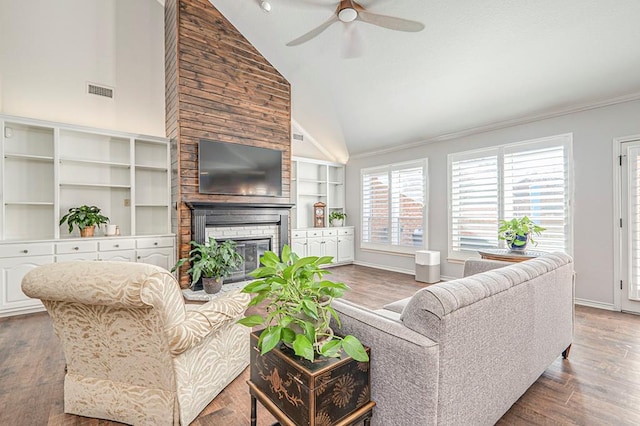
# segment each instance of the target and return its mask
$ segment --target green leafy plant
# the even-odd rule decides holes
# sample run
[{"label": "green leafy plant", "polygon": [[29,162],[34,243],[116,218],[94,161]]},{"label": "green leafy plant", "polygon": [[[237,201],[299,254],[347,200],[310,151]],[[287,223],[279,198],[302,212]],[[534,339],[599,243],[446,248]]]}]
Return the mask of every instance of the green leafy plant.
[{"label": "green leafy plant", "polygon": [[275,252],[267,251],[261,258],[261,266],[249,274],[258,279],[243,288],[243,292],[255,294],[249,306],[267,301],[265,315],[252,315],[239,320],[240,324],[250,327],[261,325],[267,326],[259,337],[258,345],[263,355],[283,342],[292,348],[297,355],[311,361],[318,355],[329,357],[338,357],[343,349],[349,355],[357,361],[366,362],[369,358],[362,344],[356,337],[349,335],[342,337],[334,335],[329,325],[331,316],[340,324],[337,313],[331,306],[332,299],[343,296],[344,291],[350,289],[344,284],[321,279],[328,271],[319,267],[332,262],[332,256],[321,257],[313,256],[301,258],[285,244],[281,260]]},{"label": "green leafy plant", "polygon": [[187,270],[192,276],[192,283],[197,283],[201,277],[206,278],[212,278],[225,277],[232,273],[245,260],[236,250],[236,243],[231,240],[227,240],[219,244],[214,238],[210,237],[207,243],[199,243],[193,240],[189,243],[194,247],[189,253],[189,257],[180,259],[171,270],[172,273],[187,263],[192,266]]},{"label": "green leafy plant", "polygon": [[69,233],[72,233],[74,224],[81,232],[84,228],[104,224],[109,222],[109,218],[101,214],[101,209],[95,206],[81,205],[83,206],[70,208],[66,214],[60,219],[59,224],[61,226],[66,222],[68,226]]},{"label": "green leafy plant", "polygon": [[342,220],[346,219],[347,215],[345,212],[339,211],[332,211],[329,216],[329,220],[330,224],[332,224],[334,220]]},{"label": "green leafy plant", "polygon": [[506,241],[509,247],[524,247],[527,243],[528,239],[534,245],[538,244],[534,240],[533,235],[540,236],[542,232],[546,230],[546,228],[539,226],[526,216],[519,218],[514,218],[508,221],[506,220],[501,220],[498,232],[498,239]]}]

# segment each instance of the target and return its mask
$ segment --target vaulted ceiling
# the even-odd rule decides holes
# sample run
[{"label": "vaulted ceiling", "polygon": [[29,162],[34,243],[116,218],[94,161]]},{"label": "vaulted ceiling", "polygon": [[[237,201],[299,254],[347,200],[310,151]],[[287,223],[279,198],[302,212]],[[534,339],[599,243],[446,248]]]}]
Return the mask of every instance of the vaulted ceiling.
[{"label": "vaulted ceiling", "polygon": [[[397,146],[445,139],[457,134],[505,125],[618,100],[640,98],[640,0],[539,0],[526,2],[509,0],[363,0],[359,3],[372,12],[424,22],[425,29],[417,33],[397,32],[358,21],[348,24],[337,22],[311,41],[296,47],[287,47],[286,43],[325,22],[335,10],[338,0],[270,0],[271,12],[266,14],[260,7],[260,0],[210,0],[271,63],[288,79],[292,87],[292,118],[338,161],[344,161],[351,155]],[[349,42],[348,30],[355,30],[364,47],[361,57],[343,58],[343,49]]]}]

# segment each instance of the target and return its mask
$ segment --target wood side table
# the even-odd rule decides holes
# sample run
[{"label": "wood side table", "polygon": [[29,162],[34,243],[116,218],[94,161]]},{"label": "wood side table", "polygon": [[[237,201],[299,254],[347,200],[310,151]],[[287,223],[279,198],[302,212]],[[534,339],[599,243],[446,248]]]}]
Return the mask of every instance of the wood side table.
[{"label": "wood side table", "polygon": [[[261,331],[251,333],[251,352],[249,389],[251,396],[251,426],[257,425],[257,414],[256,405],[258,400],[283,426],[347,426],[362,422],[369,426],[375,404],[370,398],[370,363],[359,362],[344,354],[340,357],[325,359],[318,362],[310,362],[294,355],[293,351],[287,347],[276,348],[264,355],[259,354],[257,343]],[[365,348],[368,354],[370,348]]]},{"label": "wood side table", "polygon": [[516,252],[506,249],[488,249],[484,250],[478,250],[478,252],[481,256],[482,259],[494,260],[510,262],[521,262],[547,254],[547,252],[529,250],[522,252]]}]

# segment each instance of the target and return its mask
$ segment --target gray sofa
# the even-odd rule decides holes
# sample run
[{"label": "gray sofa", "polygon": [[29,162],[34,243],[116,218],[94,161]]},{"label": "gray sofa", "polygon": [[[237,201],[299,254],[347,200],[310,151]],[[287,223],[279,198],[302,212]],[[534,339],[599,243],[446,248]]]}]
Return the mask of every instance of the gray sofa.
[{"label": "gray sofa", "polygon": [[482,260],[470,260],[465,263],[465,278],[439,283],[417,291],[412,297],[387,305],[381,310],[373,311],[345,300],[336,300],[333,305],[338,312],[342,323],[341,333],[354,335],[371,348],[372,398],[377,404],[371,424],[384,426],[429,425],[489,425],[495,423],[561,354],[568,355],[573,333],[573,260],[566,254],[554,253],[516,264]]}]

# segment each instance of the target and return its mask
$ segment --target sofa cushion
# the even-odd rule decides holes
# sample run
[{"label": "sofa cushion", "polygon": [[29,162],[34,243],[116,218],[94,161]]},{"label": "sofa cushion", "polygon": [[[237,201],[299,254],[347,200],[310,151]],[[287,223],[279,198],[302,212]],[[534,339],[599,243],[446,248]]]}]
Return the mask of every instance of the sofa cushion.
[{"label": "sofa cushion", "polygon": [[382,307],[386,310],[401,314],[402,312],[408,303],[411,298],[412,297],[406,297],[408,298],[401,299],[385,305]]}]

